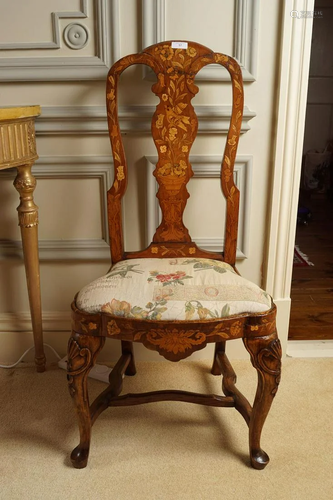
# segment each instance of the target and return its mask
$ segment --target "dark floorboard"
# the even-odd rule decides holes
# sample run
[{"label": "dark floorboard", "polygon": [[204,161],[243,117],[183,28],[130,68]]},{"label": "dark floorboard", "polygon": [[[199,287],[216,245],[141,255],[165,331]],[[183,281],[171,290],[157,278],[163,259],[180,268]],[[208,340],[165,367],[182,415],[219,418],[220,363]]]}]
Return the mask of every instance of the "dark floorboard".
[{"label": "dark floorboard", "polygon": [[306,254],[314,266],[302,267],[294,267],[293,272],[291,296],[291,311],[289,335],[290,340],[316,340],[333,339],[333,202],[325,195],[315,194],[302,200],[302,204],[311,210],[312,216],[307,225],[297,225],[296,242],[302,252]]}]

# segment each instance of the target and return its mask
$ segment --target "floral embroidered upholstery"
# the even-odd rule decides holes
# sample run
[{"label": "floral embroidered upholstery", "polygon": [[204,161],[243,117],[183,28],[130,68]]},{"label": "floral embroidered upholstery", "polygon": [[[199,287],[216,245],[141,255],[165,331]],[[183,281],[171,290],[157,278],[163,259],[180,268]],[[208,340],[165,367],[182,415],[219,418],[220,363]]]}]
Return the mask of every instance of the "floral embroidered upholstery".
[{"label": "floral embroidered upholstery", "polygon": [[106,275],[96,280],[85,287],[79,292],[76,302],[78,308],[88,313],[105,312],[115,316],[156,320],[191,320],[220,318],[242,313],[257,313],[268,311],[272,305],[270,296],[256,285],[238,275],[229,264],[215,260],[194,258],[160,259],[156,258],[152,259],[145,258],[121,261],[114,265]]}]

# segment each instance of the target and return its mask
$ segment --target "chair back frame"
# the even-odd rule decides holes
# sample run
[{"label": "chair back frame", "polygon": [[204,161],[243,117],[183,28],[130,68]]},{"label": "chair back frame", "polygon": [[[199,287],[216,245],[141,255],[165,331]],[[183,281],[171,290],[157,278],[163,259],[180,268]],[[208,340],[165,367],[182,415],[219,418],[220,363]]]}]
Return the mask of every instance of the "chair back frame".
[{"label": "chair back frame", "polygon": [[[216,53],[201,45],[193,42],[169,42],[159,43],[147,48],[141,53],[130,55],[121,59],[113,65],[108,74],[107,83],[107,111],[109,132],[114,161],[114,182],[108,193],[108,213],[111,255],[113,263],[129,258],[148,257],[194,256],[212,258],[225,261],[234,267],[236,259],[239,203],[239,191],[234,182],[233,173],[243,114],[243,86],[240,66],[233,58],[220,53]],[[233,94],[232,113],[221,168],[221,183],[223,195],[226,199],[226,224],[224,250],[221,254],[200,250],[192,241],[188,231],[183,222],[183,214],[189,194],[186,186],[193,173],[189,159],[190,150],[197,134],[198,120],[191,102],[199,88],[194,84],[194,79],[199,70],[209,64],[219,64],[226,68],[230,74]],[[158,152],[158,160],[154,174],[159,185],[157,196],[162,212],[162,220],[154,235],[153,240],[145,251],[125,253],[124,248],[121,208],[121,200],[125,193],[128,179],[128,168],[119,124],[117,99],[119,78],[124,70],[134,64],[144,64],[149,66],[157,75],[157,82],[152,87],[152,91],[161,99],[152,118],[152,136]],[[173,49],[173,45],[187,47]]]}]

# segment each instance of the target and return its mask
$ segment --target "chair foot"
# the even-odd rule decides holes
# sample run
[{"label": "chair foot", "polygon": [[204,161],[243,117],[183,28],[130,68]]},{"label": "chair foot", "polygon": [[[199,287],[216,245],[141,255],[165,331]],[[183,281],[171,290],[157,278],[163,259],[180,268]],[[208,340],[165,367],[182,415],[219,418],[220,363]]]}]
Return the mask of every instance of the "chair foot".
[{"label": "chair foot", "polygon": [[261,470],[265,468],[269,462],[269,458],[267,454],[262,450],[260,448],[259,452],[258,450],[254,452],[250,452],[250,456],[251,462],[252,467],[258,470]]},{"label": "chair foot", "polygon": [[71,461],[74,467],[78,469],[82,469],[86,467],[88,462],[89,449],[82,449],[79,444],[72,452],[71,455]]}]

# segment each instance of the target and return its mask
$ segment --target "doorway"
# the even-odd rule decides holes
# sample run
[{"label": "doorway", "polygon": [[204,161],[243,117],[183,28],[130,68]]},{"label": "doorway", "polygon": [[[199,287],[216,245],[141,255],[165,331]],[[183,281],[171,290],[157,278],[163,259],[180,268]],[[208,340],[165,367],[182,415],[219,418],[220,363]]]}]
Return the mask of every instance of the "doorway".
[{"label": "doorway", "polygon": [[313,27],[309,81],[303,152],[303,161],[296,234],[296,246],[291,289],[291,306],[289,340],[333,340],[333,56],[333,3],[322,0],[315,3],[316,15],[313,22]]}]

